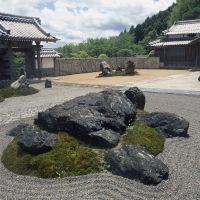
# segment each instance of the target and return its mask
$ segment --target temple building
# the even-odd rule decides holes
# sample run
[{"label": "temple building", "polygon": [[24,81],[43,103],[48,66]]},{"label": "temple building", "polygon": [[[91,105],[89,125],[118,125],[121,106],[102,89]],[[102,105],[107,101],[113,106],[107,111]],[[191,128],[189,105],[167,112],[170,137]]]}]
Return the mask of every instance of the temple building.
[{"label": "temple building", "polygon": [[[40,51],[42,46],[40,42],[56,42],[58,39],[45,31],[41,26],[41,22],[39,18],[19,16],[15,15],[0,13],[0,80],[7,79],[14,79],[16,71],[15,66],[13,60],[15,52],[21,52],[24,54],[25,62],[25,69],[27,77],[29,78],[41,75],[41,66]],[[36,70],[35,55],[35,51],[37,55],[37,64],[38,68]]]},{"label": "temple building", "polygon": [[160,66],[164,68],[199,68],[200,70],[200,19],[196,20],[182,21],[178,21],[174,23],[174,24],[170,29],[163,31],[164,37],[164,39],[157,40],[150,43],[151,48],[155,50],[155,56],[159,57],[160,59]]},{"label": "temple building", "polygon": [[[60,54],[55,50],[51,48],[42,48],[40,54],[41,71],[42,76],[48,76],[55,75],[55,62],[56,58],[60,58],[63,56]],[[36,69],[38,69],[37,54],[35,55]]]}]

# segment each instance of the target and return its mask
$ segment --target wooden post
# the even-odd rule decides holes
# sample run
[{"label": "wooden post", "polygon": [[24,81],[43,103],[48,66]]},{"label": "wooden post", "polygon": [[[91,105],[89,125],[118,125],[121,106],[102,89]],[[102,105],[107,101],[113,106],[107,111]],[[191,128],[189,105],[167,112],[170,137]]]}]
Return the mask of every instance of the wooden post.
[{"label": "wooden post", "polygon": [[14,58],[12,49],[12,45],[10,43],[8,46],[7,52],[7,56],[9,60],[9,66],[6,67],[9,67],[9,72],[10,74],[9,75],[11,80],[14,80],[16,77],[16,73],[14,63]]},{"label": "wooden post", "polygon": [[38,72],[38,78],[41,78],[41,65],[40,52],[40,42],[38,42],[40,41],[36,42],[37,56],[37,60]]}]

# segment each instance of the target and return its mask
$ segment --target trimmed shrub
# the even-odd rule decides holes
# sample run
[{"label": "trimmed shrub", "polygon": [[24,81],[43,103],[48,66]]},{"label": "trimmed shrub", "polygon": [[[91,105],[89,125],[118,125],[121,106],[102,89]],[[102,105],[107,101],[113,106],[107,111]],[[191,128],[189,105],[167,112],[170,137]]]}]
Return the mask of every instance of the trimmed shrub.
[{"label": "trimmed shrub", "polygon": [[121,143],[122,145],[133,144],[137,144],[142,146],[146,148],[146,150],[150,153],[154,155],[157,155],[163,151],[164,147],[165,138],[160,135],[155,129],[142,124],[136,122],[135,124],[127,129],[125,134],[122,138]]}]

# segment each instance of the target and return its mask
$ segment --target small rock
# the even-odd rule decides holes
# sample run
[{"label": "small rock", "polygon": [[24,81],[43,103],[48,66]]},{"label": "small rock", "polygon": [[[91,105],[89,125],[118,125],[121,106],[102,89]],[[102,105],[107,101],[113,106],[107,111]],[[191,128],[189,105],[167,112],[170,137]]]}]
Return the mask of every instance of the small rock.
[{"label": "small rock", "polygon": [[17,135],[17,142],[20,147],[25,151],[34,155],[39,154],[41,154],[50,151],[57,141],[57,135],[46,131],[41,130],[36,128],[31,125],[25,124],[27,125],[23,124],[20,126],[18,126],[18,130],[19,132],[16,134],[16,130],[17,130],[16,128],[13,133],[15,133],[16,136]]},{"label": "small rock", "polygon": [[147,152],[143,147],[135,145],[126,145],[120,148],[116,148],[109,151],[105,154],[105,160],[107,165],[107,169],[113,173],[114,174],[125,177],[131,179],[138,180],[146,184],[152,184],[154,185],[160,183],[163,179],[167,179],[168,178],[169,170],[168,168],[163,162]]},{"label": "small rock", "polygon": [[19,79],[14,82],[9,86],[14,89],[18,89],[26,87],[30,86],[29,85],[29,83],[25,75],[23,75],[19,77]]},{"label": "small rock", "polygon": [[116,68],[116,72],[122,72],[123,70],[121,66],[119,66]]},{"label": "small rock", "polygon": [[143,110],[145,106],[145,96],[143,92],[138,88],[136,87],[132,87],[125,91],[125,94],[130,101],[134,104],[136,104],[136,106],[138,109],[142,109]]},{"label": "small rock", "polygon": [[151,113],[144,116],[141,116],[138,120],[138,121],[156,129],[159,133],[168,138],[173,137],[188,137],[188,134],[189,122],[187,121],[183,118],[171,113],[161,112],[153,112],[155,113]]},{"label": "small rock", "polygon": [[46,79],[45,82],[45,88],[52,88],[52,84],[51,80]]}]

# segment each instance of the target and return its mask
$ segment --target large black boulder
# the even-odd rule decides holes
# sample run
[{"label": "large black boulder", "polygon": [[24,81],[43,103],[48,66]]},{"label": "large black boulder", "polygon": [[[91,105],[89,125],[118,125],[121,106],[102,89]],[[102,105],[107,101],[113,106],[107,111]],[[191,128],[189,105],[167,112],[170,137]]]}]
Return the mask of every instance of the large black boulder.
[{"label": "large black boulder", "polygon": [[33,125],[25,124],[27,125],[23,124],[20,126],[18,126],[18,134],[16,131],[17,129],[14,130],[13,133],[16,133],[16,137],[18,145],[25,151],[34,155],[44,153],[50,151],[57,141],[57,135],[52,133],[49,133],[46,131],[41,130],[32,126]]},{"label": "large black boulder", "polygon": [[62,104],[49,109],[43,112],[38,113],[38,117],[35,119],[35,123],[43,129],[47,131],[52,132],[64,131],[69,133],[81,139],[86,142],[91,144],[95,146],[99,146],[103,147],[112,146],[116,145],[120,135],[124,133],[127,127],[135,118],[136,112],[136,108],[125,95],[121,92],[117,90],[107,90],[99,93],[91,93],[84,96],[78,97]]},{"label": "large black boulder", "polygon": [[115,148],[109,151],[105,154],[105,159],[107,167],[107,169],[116,175],[122,176],[126,178],[137,180],[138,180],[146,184],[152,184],[154,185],[160,183],[163,179],[167,179],[168,178],[169,170],[168,168],[163,162],[147,152],[143,147],[135,145],[126,145],[120,148]]},{"label": "large black boulder", "polygon": [[138,88],[136,87],[132,87],[125,91],[125,94],[130,101],[134,104],[136,104],[136,107],[139,109],[144,109],[145,105],[145,96],[143,92]]},{"label": "large black boulder", "polygon": [[187,121],[183,118],[171,113],[163,112],[154,112],[140,117],[138,120],[138,121],[156,129],[159,133],[168,138],[173,137],[188,137],[188,134],[189,122]]}]

